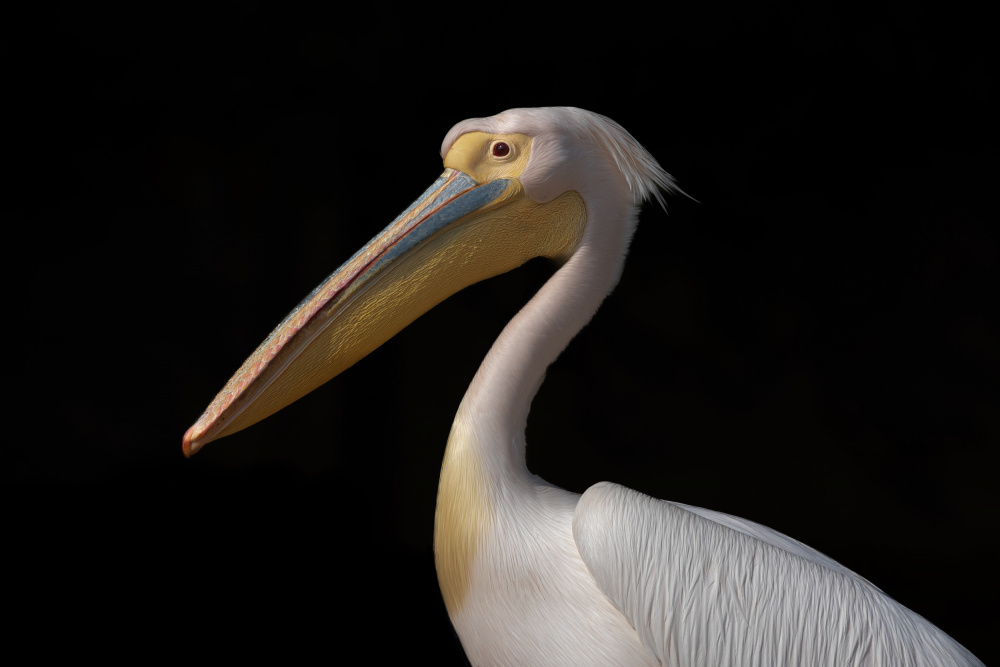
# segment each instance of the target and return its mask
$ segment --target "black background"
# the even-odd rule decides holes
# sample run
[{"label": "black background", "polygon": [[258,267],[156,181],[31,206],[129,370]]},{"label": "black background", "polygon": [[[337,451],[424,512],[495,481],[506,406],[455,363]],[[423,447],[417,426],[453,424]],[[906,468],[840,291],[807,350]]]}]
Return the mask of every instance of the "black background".
[{"label": "black background", "polygon": [[671,196],[668,214],[647,204],[620,286],[553,367],[533,406],[527,433],[531,471],[576,492],[604,478],[665,498],[743,516],[780,530],[832,556],[936,624],[988,663],[995,660],[1000,338],[995,322],[1000,237],[996,217],[995,71],[989,64],[985,18],[929,4],[749,3],[732,6],[661,5],[652,13],[618,3],[599,12],[571,3],[547,10],[521,3],[293,10],[245,1],[186,9],[174,4],[58,6],[12,21],[6,90],[11,171],[3,209],[8,228],[8,388],[15,387],[2,463],[10,585],[4,599],[18,619],[5,630],[39,654],[98,653],[108,657],[304,658],[361,651],[375,662],[428,657],[441,664],[464,663],[437,590],[431,545],[437,476],[449,425],[466,386],[499,330],[552,272],[543,260],[467,290],[435,309],[358,365],[301,402],[187,461],[180,455],[180,437],[242,361],[298,300],[403,209],[440,171],[439,142],[454,122],[519,106],[575,105],[613,117],[646,146],[691,197]]}]

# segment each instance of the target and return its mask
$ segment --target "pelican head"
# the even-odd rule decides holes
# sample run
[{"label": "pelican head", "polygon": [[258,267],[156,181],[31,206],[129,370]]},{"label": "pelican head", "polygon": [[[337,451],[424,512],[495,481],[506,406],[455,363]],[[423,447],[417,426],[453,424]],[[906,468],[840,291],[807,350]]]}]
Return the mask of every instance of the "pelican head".
[{"label": "pelican head", "polygon": [[[613,280],[602,288],[602,299],[617,279],[636,220],[635,209],[642,201],[672,187],[671,179],[625,129],[601,115],[575,108],[512,109],[492,117],[466,120],[452,127],[441,144],[445,171],[412,205],[314,290],[272,332],[239,369],[183,438],[183,453],[191,455],[207,443],[250,426],[315,389],[356,363],[429,309],[468,285],[511,270],[538,256],[565,262],[586,247],[608,248]],[[632,210],[632,215],[610,215],[610,211]]]}]

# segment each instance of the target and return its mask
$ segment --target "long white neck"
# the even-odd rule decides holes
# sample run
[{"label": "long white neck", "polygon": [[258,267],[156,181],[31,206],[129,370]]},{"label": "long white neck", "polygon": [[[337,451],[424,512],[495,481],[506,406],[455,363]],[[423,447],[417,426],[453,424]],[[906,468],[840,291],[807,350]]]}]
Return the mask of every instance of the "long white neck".
[{"label": "long white neck", "polygon": [[456,446],[471,447],[487,475],[497,483],[504,479],[527,478],[524,431],[531,402],[543,379],[547,368],[594,315],[602,302],[618,282],[637,217],[637,208],[616,202],[588,203],[587,229],[580,246],[504,329],[484,359],[461,404],[455,421],[472,430],[459,444],[454,437],[449,441],[449,449]]},{"label": "long white neck", "polygon": [[638,211],[625,203],[616,206],[591,203],[586,198],[588,220],[581,245],[505,328],[485,358],[464,397],[451,430],[442,467],[436,511],[434,548],[439,581],[448,611],[453,619],[463,606],[471,581],[470,568],[504,503],[502,499],[524,495],[506,492],[513,486],[529,490],[534,480],[526,468],[524,431],[530,405],[547,368],[589,320],[618,280]]}]

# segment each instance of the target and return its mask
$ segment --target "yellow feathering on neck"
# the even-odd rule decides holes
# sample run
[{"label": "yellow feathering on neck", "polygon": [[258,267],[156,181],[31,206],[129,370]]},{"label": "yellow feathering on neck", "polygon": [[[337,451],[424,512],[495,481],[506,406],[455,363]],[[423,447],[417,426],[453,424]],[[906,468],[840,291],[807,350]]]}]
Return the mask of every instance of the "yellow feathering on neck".
[{"label": "yellow feathering on neck", "polygon": [[[464,415],[461,408],[451,429],[440,478],[435,523],[434,551],[439,582],[449,614],[453,617],[460,611],[469,591],[471,583],[472,564],[479,553],[485,539],[492,531],[495,511],[490,480],[481,457],[484,451],[477,442],[470,415]],[[475,237],[481,247],[498,256],[515,256],[518,264],[533,256],[564,258],[577,247],[582,237],[586,219],[586,207],[579,193],[570,191],[549,202],[541,204],[522,199],[499,209],[492,219],[497,223]],[[504,234],[491,234],[495,230],[503,230]]]},{"label": "yellow feathering on neck", "polygon": [[434,551],[439,583],[449,615],[453,616],[460,611],[471,584],[471,566],[483,539],[492,530],[493,504],[489,493],[487,477],[472,441],[473,435],[463,420],[460,412],[453,425],[446,450],[440,479],[435,520]]}]

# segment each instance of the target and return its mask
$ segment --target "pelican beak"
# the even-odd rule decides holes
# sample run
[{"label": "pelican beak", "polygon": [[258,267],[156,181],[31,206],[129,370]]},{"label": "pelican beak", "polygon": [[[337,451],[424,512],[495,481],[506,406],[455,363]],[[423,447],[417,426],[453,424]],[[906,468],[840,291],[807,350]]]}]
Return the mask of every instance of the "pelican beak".
[{"label": "pelican beak", "polygon": [[525,196],[518,178],[478,181],[462,171],[448,168],[416,202],[322,283],[289,314],[244,363],[183,438],[183,452],[188,457],[210,441],[235,433],[287,406],[353,365],[438,303],[467,286],[513,269],[536,256],[559,258],[571,252],[579,242],[586,214],[582,199],[573,191],[547,203],[535,203]]}]

